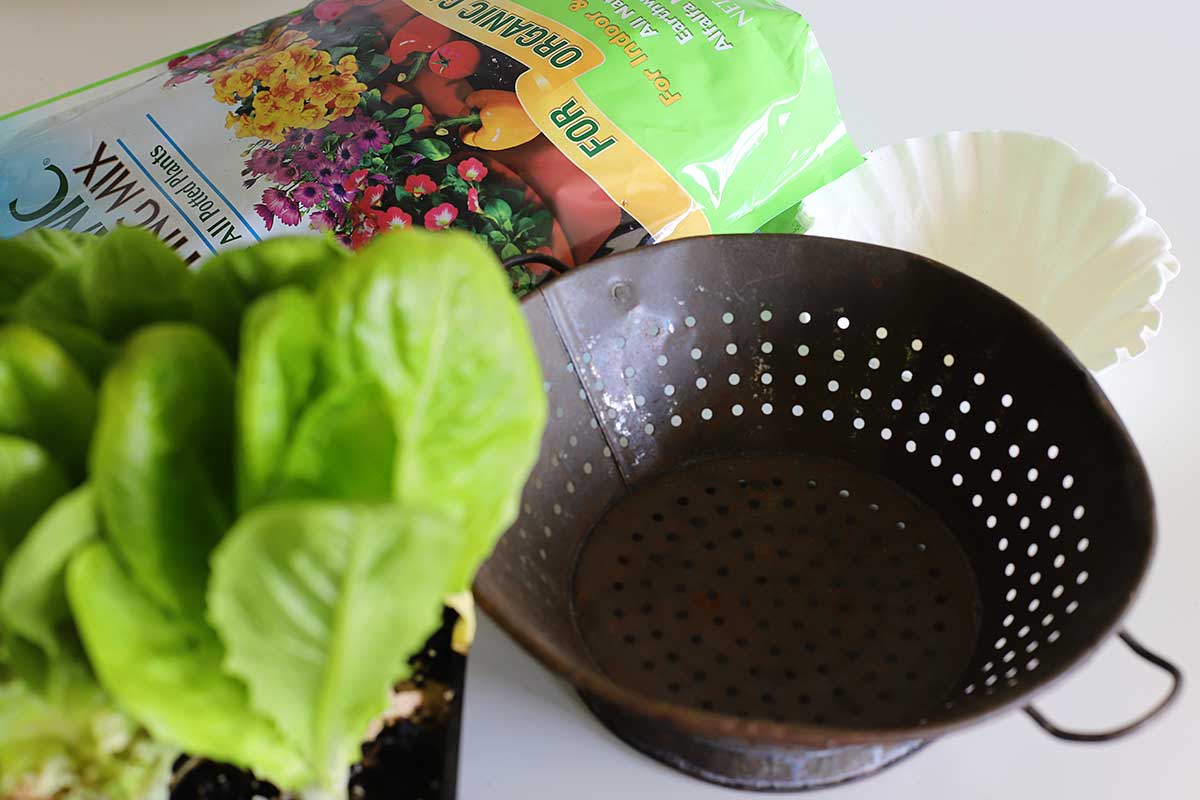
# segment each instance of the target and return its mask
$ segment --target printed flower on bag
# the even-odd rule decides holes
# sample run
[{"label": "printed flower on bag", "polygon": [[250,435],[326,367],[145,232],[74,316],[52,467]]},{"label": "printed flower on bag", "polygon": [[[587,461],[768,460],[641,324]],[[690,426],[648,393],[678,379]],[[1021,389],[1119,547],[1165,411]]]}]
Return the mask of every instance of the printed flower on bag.
[{"label": "printed flower on bag", "polygon": [[486,178],[488,171],[486,167],[479,159],[473,157],[464,160],[458,164],[457,171],[459,175],[463,180],[471,182],[478,182]]},{"label": "printed flower on bag", "polygon": [[[445,27],[412,11],[402,0],[321,0],[291,19],[243,32],[206,52],[173,63],[174,80],[208,71],[214,98],[228,109],[226,124],[240,138],[254,139],[245,150],[244,187],[263,183],[261,201],[253,207],[267,229],[302,225],[330,233],[350,248],[362,247],[379,233],[416,224],[434,230],[469,229],[504,259],[526,252],[556,252],[562,237],[541,198],[498,156],[472,149],[467,139],[477,125],[457,111],[467,97],[497,96],[515,105],[511,90],[473,95],[469,80],[479,65],[494,63],[498,53],[464,40]],[[513,289],[523,294],[542,280],[533,267],[513,271]]]},{"label": "printed flower on bag", "polygon": [[329,52],[316,49],[306,40],[287,45],[284,49],[237,60],[234,64],[213,74],[214,98],[236,108],[227,118],[226,127],[235,128],[237,136],[257,138],[272,142],[283,142],[286,133],[298,128],[320,130],[336,119],[352,114],[367,86],[356,79],[357,61],[351,56],[341,58],[335,70]]},{"label": "printed flower on bag", "polygon": [[412,217],[400,208],[396,207],[391,207],[380,213],[376,216],[376,223],[379,228],[384,229],[398,229],[408,227],[412,224]]},{"label": "printed flower on bag", "polygon": [[425,227],[430,230],[441,230],[447,228],[454,222],[458,215],[458,211],[456,207],[450,203],[446,202],[439,205],[426,212],[424,219]]},{"label": "printed flower on bag", "polygon": [[404,187],[407,192],[415,197],[419,197],[436,191],[437,185],[427,174],[409,175],[405,182]]}]

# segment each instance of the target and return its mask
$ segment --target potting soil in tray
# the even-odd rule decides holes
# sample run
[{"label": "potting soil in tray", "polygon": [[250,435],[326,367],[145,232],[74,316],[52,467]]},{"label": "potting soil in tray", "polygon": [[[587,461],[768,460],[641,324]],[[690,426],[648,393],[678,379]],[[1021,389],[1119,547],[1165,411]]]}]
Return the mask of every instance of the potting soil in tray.
[{"label": "potting soil in tray", "polygon": [[[451,648],[451,635],[458,614],[447,608],[443,625],[428,641],[421,652],[412,657],[413,675],[396,693],[420,692],[423,699],[415,712],[388,723],[372,741],[363,744],[362,761],[352,768],[348,790],[350,800],[455,800],[459,736],[466,659]],[[246,771],[231,766],[184,755],[176,762],[170,800],[284,800],[278,788]]]}]

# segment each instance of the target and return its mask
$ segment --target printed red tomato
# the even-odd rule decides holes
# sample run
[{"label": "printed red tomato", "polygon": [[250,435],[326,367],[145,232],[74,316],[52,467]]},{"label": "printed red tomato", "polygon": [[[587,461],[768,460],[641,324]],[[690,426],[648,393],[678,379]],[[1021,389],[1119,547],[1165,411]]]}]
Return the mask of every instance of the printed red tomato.
[{"label": "printed red tomato", "polygon": [[436,74],[447,79],[460,79],[472,74],[477,70],[480,60],[480,52],[475,44],[467,41],[459,40],[446,43],[433,52],[428,62],[429,69]]}]

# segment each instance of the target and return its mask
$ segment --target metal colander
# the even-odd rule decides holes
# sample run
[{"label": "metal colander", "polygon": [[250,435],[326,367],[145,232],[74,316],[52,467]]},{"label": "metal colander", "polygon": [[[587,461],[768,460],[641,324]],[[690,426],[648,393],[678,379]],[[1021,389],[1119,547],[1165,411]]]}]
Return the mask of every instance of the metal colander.
[{"label": "metal colander", "polygon": [[[679,769],[725,785],[768,790],[811,788],[863,776],[899,760],[941,733],[1017,704],[1073,666],[1109,635],[1133,598],[1151,556],[1155,523],[1148,477],[1130,439],[1091,377],[1041,323],[1004,297],[954,270],[909,253],[842,241],[788,235],[695,238],[610,257],[549,284],[524,304],[541,356],[551,413],[540,460],[524,492],[520,517],[479,575],[475,589],[482,607],[536,656],[574,683],[600,719],[629,744]],[[1046,729],[1070,739],[1109,738],[1141,724],[1102,734],[1065,733],[1034,713]],[[1178,678],[1178,671],[1129,640],[1136,650]]]}]

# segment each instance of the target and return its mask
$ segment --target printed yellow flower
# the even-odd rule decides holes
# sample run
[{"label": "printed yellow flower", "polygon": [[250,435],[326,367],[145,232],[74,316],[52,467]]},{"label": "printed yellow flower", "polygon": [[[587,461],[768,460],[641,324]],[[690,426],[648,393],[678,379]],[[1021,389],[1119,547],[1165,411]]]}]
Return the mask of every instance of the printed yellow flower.
[{"label": "printed yellow flower", "polygon": [[336,70],[339,74],[346,75],[351,75],[357,72],[358,66],[356,56],[351,53],[342,57],[337,64]]}]

